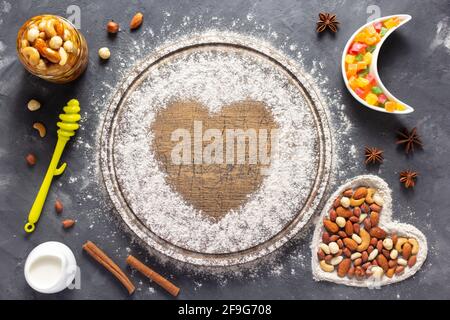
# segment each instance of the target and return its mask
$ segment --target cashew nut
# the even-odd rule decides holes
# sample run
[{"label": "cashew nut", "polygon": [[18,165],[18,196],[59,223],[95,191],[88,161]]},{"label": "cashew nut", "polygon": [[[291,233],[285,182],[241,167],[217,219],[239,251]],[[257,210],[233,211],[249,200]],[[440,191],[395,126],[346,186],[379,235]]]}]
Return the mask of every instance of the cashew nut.
[{"label": "cashew nut", "polygon": [[397,261],[398,264],[402,266],[406,266],[407,264],[407,260],[406,260],[402,258],[398,258]]},{"label": "cashew nut", "polygon": [[60,58],[59,65],[64,66],[67,62],[68,58],[68,54],[67,53],[63,47],[61,47],[59,48],[59,52]]},{"label": "cashew nut", "polygon": [[374,203],[374,202],[373,198],[372,198],[376,191],[377,190],[373,188],[369,188],[367,192],[367,194],[365,198],[365,202],[369,204],[369,205],[373,203]]},{"label": "cashew nut", "polygon": [[358,246],[356,249],[359,252],[361,252],[365,251],[369,247],[371,238],[370,234],[365,230],[363,229],[361,229],[359,234],[362,241]]},{"label": "cashew nut", "polygon": [[409,241],[408,240],[407,238],[398,238],[397,242],[395,246],[395,248],[398,252],[402,252],[402,248],[405,243]]},{"label": "cashew nut", "polygon": [[350,205],[354,207],[358,207],[364,203],[365,199],[366,198],[363,198],[356,200],[352,198],[350,200]]},{"label": "cashew nut", "polygon": [[334,270],[334,266],[326,263],[325,260],[321,260],[319,264],[320,264],[321,269],[326,272],[333,272]]},{"label": "cashew nut", "polygon": [[41,138],[45,137],[46,133],[46,129],[44,125],[45,124],[39,123],[41,122],[37,122],[33,124],[33,128],[37,130],[38,131]]},{"label": "cashew nut", "polygon": [[38,50],[32,47],[25,47],[27,48],[23,48],[21,51],[24,56],[31,65],[35,66],[39,64],[40,56]]},{"label": "cashew nut", "polygon": [[51,19],[47,21],[45,25],[44,30],[48,38],[51,38],[57,35],[57,33],[55,29],[55,22],[57,22],[53,19]]},{"label": "cashew nut", "polygon": [[411,239],[408,239],[408,241],[412,246],[411,254],[414,255],[416,255],[418,253],[419,249],[419,244],[417,240],[413,238],[409,238]]}]

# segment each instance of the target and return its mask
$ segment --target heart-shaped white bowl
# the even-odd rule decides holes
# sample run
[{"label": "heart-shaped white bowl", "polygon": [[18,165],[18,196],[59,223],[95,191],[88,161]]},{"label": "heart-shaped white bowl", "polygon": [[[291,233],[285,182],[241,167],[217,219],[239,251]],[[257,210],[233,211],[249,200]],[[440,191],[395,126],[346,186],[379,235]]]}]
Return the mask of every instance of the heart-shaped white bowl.
[{"label": "heart-shaped white bowl", "polygon": [[[349,39],[344,49],[342,56],[341,63],[342,75],[346,86],[348,90],[356,100],[368,108],[377,111],[392,114],[408,114],[414,111],[412,107],[398,99],[385,87],[379,75],[377,65],[379,53],[382,46],[386,39],[398,28],[413,18],[409,15],[405,14],[398,14],[389,16],[381,17],[367,23],[354,32],[352,36]],[[376,49],[372,53],[372,60],[370,66],[370,71],[374,76],[377,82],[377,86],[381,88],[388,99],[400,103],[405,106],[405,110],[401,111],[397,110],[393,112],[386,111],[386,109],[381,107],[373,106],[369,104],[363,99],[356,94],[354,90],[350,86],[346,75],[345,64],[345,57],[356,35],[368,26],[375,23],[395,17],[402,19],[398,26],[389,29],[376,46]]]},{"label": "heart-shaped white bowl", "polygon": [[[418,271],[426,259],[427,255],[427,240],[423,233],[413,226],[408,224],[398,222],[392,219],[392,198],[391,191],[386,182],[377,176],[371,175],[362,175],[354,178],[342,185],[330,198],[327,202],[316,224],[311,246],[312,254],[312,270],[313,276],[316,281],[328,281],[349,286],[364,287],[374,287],[386,285],[404,280],[410,277]],[[389,234],[396,233],[400,237],[412,237],[417,239],[420,248],[417,257],[416,263],[412,268],[407,267],[402,275],[394,275],[391,279],[385,276],[380,280],[375,282],[371,277],[360,280],[353,278],[351,279],[347,277],[342,278],[338,277],[337,272],[325,272],[320,268],[317,253],[318,247],[321,242],[323,227],[322,221],[332,207],[334,200],[346,190],[350,188],[356,188],[361,186],[365,186],[375,188],[377,192],[384,200],[384,205],[380,215],[379,226]]]}]

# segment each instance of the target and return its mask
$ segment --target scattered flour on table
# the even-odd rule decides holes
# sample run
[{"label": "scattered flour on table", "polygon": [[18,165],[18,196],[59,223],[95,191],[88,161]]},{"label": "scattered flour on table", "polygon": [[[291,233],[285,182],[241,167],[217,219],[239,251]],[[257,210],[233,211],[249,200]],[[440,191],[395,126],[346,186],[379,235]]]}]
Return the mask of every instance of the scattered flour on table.
[{"label": "scattered flour on table", "polygon": [[438,22],[436,28],[436,34],[431,44],[430,48],[433,50],[442,45],[446,48],[449,53],[450,53],[450,29],[449,22],[450,18],[449,17],[445,17],[445,18]]}]

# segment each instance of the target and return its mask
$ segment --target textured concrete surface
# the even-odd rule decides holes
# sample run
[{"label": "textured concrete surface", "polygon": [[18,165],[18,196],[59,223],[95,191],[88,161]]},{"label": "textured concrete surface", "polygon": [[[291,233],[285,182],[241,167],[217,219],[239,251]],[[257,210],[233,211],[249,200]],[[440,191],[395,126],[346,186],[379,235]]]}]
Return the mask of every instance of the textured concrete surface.
[{"label": "textured concrete surface", "polygon": [[[365,110],[346,92],[341,78],[339,61],[342,49],[349,36],[368,19],[367,7],[373,2],[361,1],[314,2],[288,0],[274,1],[67,1],[0,1],[0,299],[123,299],[128,297],[121,286],[81,251],[81,245],[88,239],[93,240],[125,268],[124,259],[130,251],[165,275],[171,276],[182,289],[181,298],[191,299],[214,298],[234,299],[255,298],[296,299],[377,299],[450,298],[450,270],[449,165],[450,113],[447,108],[450,100],[450,5],[448,1],[378,1],[382,15],[401,13],[411,14],[414,19],[391,37],[382,50],[380,68],[384,83],[399,97],[417,109],[413,114],[401,117],[391,116]],[[277,48],[287,36],[290,43],[298,45],[305,66],[311,68],[314,60],[324,65],[322,72],[329,78],[327,88],[341,90],[342,98],[335,104],[344,104],[346,114],[351,121],[350,142],[341,148],[357,147],[357,160],[349,156],[348,164],[339,167],[338,182],[369,171],[378,174],[391,184],[394,194],[394,214],[397,219],[414,224],[424,232],[429,242],[429,256],[421,271],[406,281],[378,290],[348,288],[328,283],[315,283],[311,276],[309,243],[312,236],[311,228],[300,238],[283,248],[274,263],[255,272],[217,277],[177,268],[170,263],[165,265],[134,242],[115,219],[98,177],[91,170],[97,158],[90,148],[96,146],[96,130],[99,125],[99,103],[120,80],[119,71],[132,66],[118,61],[116,52],[143,57],[145,53],[133,51],[133,40],[146,41],[149,51],[177,29],[181,35],[192,30],[216,27],[219,19],[222,27],[228,25],[241,32],[253,32],[257,25],[264,25],[280,38],[271,40]],[[81,28],[91,49],[89,69],[81,79],[69,85],[59,86],[44,82],[26,73],[15,57],[15,39],[18,28],[30,16],[47,12],[67,16],[66,9],[72,3],[81,8]],[[50,192],[44,215],[35,233],[27,237],[21,229],[41,181],[56,140],[54,124],[61,106],[72,97],[78,97],[88,113],[77,138],[84,143],[73,143],[63,156],[69,165],[64,175],[57,180]],[[26,284],[23,275],[23,266],[26,255],[35,245],[48,240],[62,241],[73,249],[81,269],[81,290],[65,290],[58,295],[46,296],[35,293]],[[394,145],[396,129],[417,126],[425,145],[424,150],[408,157]],[[125,30],[131,16],[139,9],[145,13],[144,31],[135,33],[121,32],[116,39],[109,38],[104,31],[106,21],[112,18],[122,23]],[[334,36],[328,34],[318,37],[315,33],[315,22],[319,11],[335,12],[341,22],[341,30]],[[139,289],[131,299],[167,299],[168,295],[141,276],[133,273],[132,278]],[[385,150],[386,161],[381,167],[369,170],[361,163],[363,145],[375,145]],[[52,207],[55,197],[61,197],[66,207],[63,217],[75,217],[78,223],[72,231],[64,232]],[[398,172],[407,168],[418,169],[420,178],[414,191],[406,191],[398,184]],[[107,64],[99,63],[96,53],[99,46],[109,46],[114,55]],[[48,125],[48,136],[42,141],[30,126],[38,119]],[[31,113],[25,108],[29,98],[37,98],[45,104],[39,112]],[[29,152],[34,152],[40,161],[33,169],[27,167],[23,157]],[[184,16],[197,21],[194,25],[183,26]]]}]

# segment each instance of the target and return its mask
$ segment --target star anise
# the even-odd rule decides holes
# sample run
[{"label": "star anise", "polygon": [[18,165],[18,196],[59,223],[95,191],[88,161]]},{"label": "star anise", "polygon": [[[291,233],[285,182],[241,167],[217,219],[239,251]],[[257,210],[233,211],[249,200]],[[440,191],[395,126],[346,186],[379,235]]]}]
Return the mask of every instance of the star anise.
[{"label": "star anise", "polygon": [[318,33],[322,32],[328,28],[333,32],[337,32],[337,28],[339,23],[336,18],[336,14],[326,13],[319,13],[319,20],[317,23],[317,27],[316,29]]},{"label": "star anise", "polygon": [[417,179],[418,175],[418,173],[414,171],[410,170],[405,170],[407,171],[402,171],[400,174],[400,182],[403,183],[406,188],[413,188],[415,185],[415,180]]},{"label": "star anise", "polygon": [[383,150],[381,150],[375,147],[365,147],[365,155],[366,161],[365,159],[365,164],[375,164],[382,163],[384,158],[383,155]]},{"label": "star anise", "polygon": [[404,129],[398,132],[398,137],[397,144],[404,144],[405,148],[405,151],[408,155],[410,152],[414,152],[414,147],[422,147],[423,145],[421,140],[418,134],[417,133],[417,128],[413,128],[410,132],[408,129],[404,128]]}]

